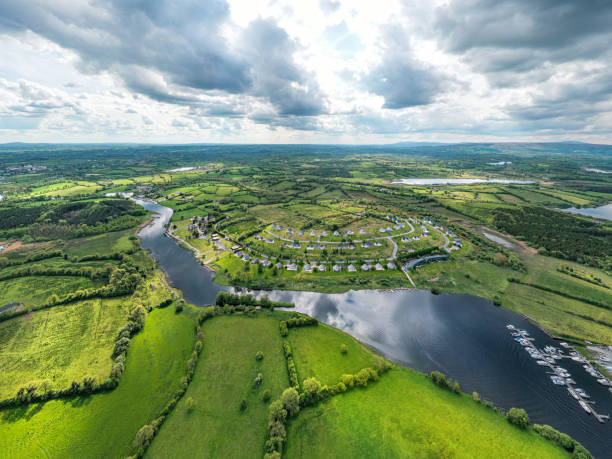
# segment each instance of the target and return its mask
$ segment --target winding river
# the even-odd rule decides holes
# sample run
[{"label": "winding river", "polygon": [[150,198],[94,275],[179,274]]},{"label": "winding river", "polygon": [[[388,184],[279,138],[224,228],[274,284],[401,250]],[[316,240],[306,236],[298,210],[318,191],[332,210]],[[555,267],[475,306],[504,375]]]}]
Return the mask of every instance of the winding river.
[{"label": "winding river", "polygon": [[[511,323],[530,332],[538,348],[559,344],[512,311],[497,307],[487,300],[469,295],[433,295],[428,291],[412,290],[379,291],[361,290],[338,294],[324,294],[309,292],[279,291],[265,292],[272,300],[295,302],[296,310],[315,316],[322,321],[345,331],[373,348],[391,360],[423,372],[439,370],[460,382],[462,390],[468,393],[476,391],[484,398],[505,409],[520,407],[526,409],[533,422],[550,425],[580,441],[597,457],[609,457],[612,450],[612,423],[601,424],[584,412],[563,386],[553,385],[544,367],[539,366],[513,338],[505,326]],[[172,285],[182,291],[186,300],[197,305],[213,304],[218,291],[227,289],[213,282],[214,273],[202,267],[189,251],[181,247],[172,239],[164,236],[164,227],[173,214],[171,209],[149,201],[136,201],[147,209],[156,213],[153,221],[140,232],[142,244],[158,262]],[[585,372],[580,364],[569,359],[563,359],[561,365],[569,371],[579,387],[583,387],[596,403],[595,408],[601,414],[612,414],[612,395]]]}]

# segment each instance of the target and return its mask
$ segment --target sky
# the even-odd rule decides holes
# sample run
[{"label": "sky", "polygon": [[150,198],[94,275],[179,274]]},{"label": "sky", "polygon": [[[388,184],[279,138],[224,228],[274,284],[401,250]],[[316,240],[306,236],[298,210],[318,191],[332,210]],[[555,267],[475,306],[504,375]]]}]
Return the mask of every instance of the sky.
[{"label": "sky", "polygon": [[460,142],[575,140],[612,145],[612,0],[448,0],[440,1],[366,0],[155,0],[1,0],[0,5],[0,142],[20,142],[281,143],[390,143],[404,141]]}]

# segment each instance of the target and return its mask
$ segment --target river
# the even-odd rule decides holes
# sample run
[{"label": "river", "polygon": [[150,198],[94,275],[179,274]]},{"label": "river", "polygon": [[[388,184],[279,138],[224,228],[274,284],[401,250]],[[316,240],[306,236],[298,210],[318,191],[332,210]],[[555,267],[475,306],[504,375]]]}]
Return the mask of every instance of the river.
[{"label": "river", "polygon": [[[409,290],[384,291],[362,290],[338,294],[325,294],[309,292],[279,291],[265,292],[272,300],[294,302],[297,310],[314,316],[324,322],[343,330],[372,347],[391,360],[423,372],[438,370],[459,381],[464,392],[471,393],[475,391],[501,408],[521,407],[526,409],[533,422],[550,425],[582,442],[596,457],[609,457],[612,450],[612,424],[600,424],[591,416],[585,413],[564,387],[553,385],[544,367],[540,367],[513,339],[506,325],[511,323],[530,332],[538,348],[557,343],[521,317],[484,299],[467,295],[433,295],[429,291]],[[218,291],[228,289],[213,283],[214,273],[202,267],[189,251],[179,246],[174,240],[163,235],[165,225],[171,217],[173,210],[152,202],[137,201],[147,209],[158,213],[153,222],[140,232],[143,247],[149,249],[173,286],[180,289],[188,302],[198,305],[212,304]],[[564,358],[561,365],[569,371],[579,387],[583,387],[596,403],[595,407],[600,414],[612,414],[612,395],[583,370],[581,364]]]}]

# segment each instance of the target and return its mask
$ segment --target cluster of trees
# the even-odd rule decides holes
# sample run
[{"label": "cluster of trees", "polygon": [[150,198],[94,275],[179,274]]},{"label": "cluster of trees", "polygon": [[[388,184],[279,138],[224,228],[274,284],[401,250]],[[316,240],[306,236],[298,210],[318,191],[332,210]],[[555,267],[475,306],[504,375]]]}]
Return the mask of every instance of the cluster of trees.
[{"label": "cluster of trees", "polygon": [[282,302],[277,302],[271,301],[268,297],[264,295],[259,299],[250,294],[246,294],[242,295],[229,293],[230,292],[220,291],[216,297],[216,306],[223,306],[228,305],[235,306],[239,305],[252,306],[258,306],[264,308],[283,307],[285,308],[294,307],[294,303]]},{"label": "cluster of trees", "polygon": [[506,414],[507,420],[512,424],[522,429],[526,429],[529,426],[530,422],[529,418],[525,410],[521,408],[511,408]]},{"label": "cluster of trees", "polygon": [[459,383],[448,378],[442,373],[438,371],[433,371],[429,374],[434,383],[441,387],[448,389],[456,393],[460,393],[460,387]]},{"label": "cluster of trees", "polygon": [[612,229],[609,224],[601,224],[591,219],[579,217],[569,213],[561,212],[539,207],[524,207],[520,208],[504,208],[496,209],[493,222],[497,228],[527,241],[543,254],[587,264],[607,270],[612,269]]},{"label": "cluster of trees", "polygon": [[534,424],[533,429],[544,438],[560,446],[572,454],[572,459],[592,459],[592,456],[588,450],[578,442],[566,434],[560,432],[548,425],[542,425]]},{"label": "cluster of trees", "polygon": [[113,199],[99,201],[85,200],[73,200],[69,202],[48,202],[35,206],[6,206],[0,209],[0,234],[1,238],[20,237],[25,240],[43,240],[71,238],[103,233],[131,227],[139,222],[141,216],[146,214],[145,210],[128,200]]},{"label": "cluster of trees", "polygon": [[[196,342],[191,357],[187,363],[185,376],[181,379],[181,383],[170,401],[165,406],[157,418],[156,418],[149,424],[144,425],[137,433],[133,441],[132,445],[135,451],[135,455],[139,458],[143,457],[147,449],[170,413],[178,403],[185,393],[193,378],[197,361],[203,348],[203,337],[199,324],[196,328]],[[193,409],[194,405],[187,403],[187,410]]]},{"label": "cluster of trees", "polygon": [[332,386],[324,385],[314,377],[305,379],[302,384],[302,389],[300,393],[297,383],[283,392],[280,399],[273,401],[269,407],[269,427],[265,458],[271,459],[280,457],[286,437],[285,421],[296,414],[303,408],[314,405],[318,402],[356,387],[367,387],[369,382],[377,381],[382,374],[392,368],[392,364],[381,359],[377,364],[376,368],[364,368],[355,375],[349,374],[344,374],[339,382]]}]

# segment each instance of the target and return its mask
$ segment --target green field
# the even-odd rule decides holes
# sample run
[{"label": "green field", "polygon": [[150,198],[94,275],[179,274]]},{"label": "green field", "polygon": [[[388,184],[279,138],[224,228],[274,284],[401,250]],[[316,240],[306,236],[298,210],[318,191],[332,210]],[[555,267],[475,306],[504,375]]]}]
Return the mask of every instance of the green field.
[{"label": "green field", "polygon": [[25,316],[20,316],[0,323],[0,400],[14,396],[19,388],[29,382],[48,382],[53,389],[62,389],[68,387],[73,380],[82,381],[84,377],[94,377],[98,382],[108,378],[112,363],[110,358],[117,330],[126,323],[131,302],[122,299],[98,299],[37,311]]},{"label": "green field", "polygon": [[[319,326],[299,328],[291,331],[288,338],[293,350],[294,360],[301,382],[305,379],[314,376],[323,384],[333,385],[337,383],[343,374],[355,374],[364,367],[374,367],[376,362],[379,358],[363,345],[346,334],[332,327],[320,323]],[[345,345],[347,349],[346,353],[341,352],[341,345]]]},{"label": "green field", "polygon": [[14,458],[21,457],[79,457],[83,458],[114,457],[125,457],[131,454],[131,443],[137,431],[156,417],[172,396],[185,372],[185,364],[191,354],[194,343],[193,321],[185,315],[177,315],[171,307],[150,312],[144,330],[134,337],[130,346],[125,369],[120,385],[111,392],[84,397],[53,401],[16,408],[0,410],[0,457]]},{"label": "green field", "polygon": [[79,277],[52,276],[54,277],[33,276],[31,277],[23,277],[0,282],[0,306],[13,302],[22,303],[25,308],[39,306],[45,302],[52,293],[63,295],[80,289],[93,288],[98,284],[87,278]]},{"label": "green field", "polygon": [[336,396],[313,407],[305,409],[288,425],[286,450],[284,456],[290,458],[313,458],[358,457],[378,458],[399,457],[432,457],[559,458],[570,456],[565,452],[542,439],[534,431],[523,431],[509,424],[504,417],[470,399],[467,395],[459,395],[439,388],[423,375],[407,369],[398,367],[383,375],[379,381],[370,385],[365,389],[358,389]]},{"label": "green field", "polygon": [[[262,399],[264,390],[270,390],[273,400],[289,385],[282,349],[278,318],[270,317],[223,316],[209,320],[203,324],[204,346],[193,380],[186,394],[167,420],[147,453],[147,457],[190,457],[196,452],[202,457],[261,457],[266,437],[268,405]],[[263,374],[263,381],[257,389],[253,389],[253,381],[259,372]],[[197,404],[191,412],[186,409],[186,400],[190,396]],[[245,412],[240,412],[239,405],[242,399],[247,401],[248,407]],[[263,352],[264,358],[258,362],[255,357],[258,351]]]}]

